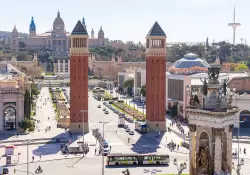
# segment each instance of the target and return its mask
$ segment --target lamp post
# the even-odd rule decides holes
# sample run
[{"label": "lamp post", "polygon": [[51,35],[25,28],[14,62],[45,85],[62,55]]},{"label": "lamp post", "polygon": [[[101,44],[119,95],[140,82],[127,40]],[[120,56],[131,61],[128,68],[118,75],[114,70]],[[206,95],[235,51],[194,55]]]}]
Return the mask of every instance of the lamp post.
[{"label": "lamp post", "polygon": [[[24,141],[26,142],[27,155],[27,175],[29,175],[30,171],[29,173],[29,145],[31,142],[32,141],[28,139]],[[19,155],[18,158],[19,160]]]},{"label": "lamp post", "polygon": [[[103,140],[105,140],[104,134],[104,130],[105,124],[108,124],[110,122],[98,122],[104,126],[102,126],[103,132]],[[104,157],[102,153],[102,175],[104,175]]]},{"label": "lamp post", "polygon": [[89,111],[87,110],[80,110],[81,113],[83,113],[82,122],[83,120],[83,127],[82,125],[83,133],[83,158],[84,156],[84,113]]}]

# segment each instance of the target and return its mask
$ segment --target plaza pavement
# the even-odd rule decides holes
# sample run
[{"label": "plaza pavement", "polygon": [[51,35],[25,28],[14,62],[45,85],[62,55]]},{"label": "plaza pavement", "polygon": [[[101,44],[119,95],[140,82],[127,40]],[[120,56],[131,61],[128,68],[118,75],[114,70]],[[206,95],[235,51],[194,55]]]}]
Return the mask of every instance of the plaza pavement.
[{"label": "plaza pavement", "polygon": [[[102,125],[98,122],[101,121],[110,122],[105,125],[105,138],[111,146],[111,152],[116,153],[127,153],[131,152],[144,153],[150,153],[155,152],[169,154],[171,162],[169,167],[165,166],[156,167],[163,171],[161,173],[177,173],[176,166],[173,165],[172,160],[176,157],[179,163],[186,161],[188,165],[188,151],[184,148],[180,148],[180,150],[176,152],[171,152],[165,145],[172,140],[178,144],[183,139],[175,134],[166,132],[158,138],[157,138],[154,133],[148,133],[142,136],[142,135],[136,132],[134,136],[130,136],[124,129],[117,127],[118,116],[108,109],[102,104],[103,102],[95,100],[92,96],[92,92],[89,92],[89,116],[90,130],[97,128],[102,132]],[[29,158],[30,162],[33,154],[35,157],[35,163],[30,164],[31,168],[30,170],[37,168],[40,163],[44,170],[44,174],[49,174],[52,170],[61,175],[66,174],[85,172],[88,174],[100,174],[101,170],[101,156],[94,156],[94,150],[100,146],[94,144],[97,142],[91,133],[85,134],[85,141],[90,144],[90,151],[85,158],[80,159],[81,155],[70,155],[66,156],[61,154],[60,149],[60,144],[45,144],[29,145]],[[14,136],[8,139],[5,139],[6,141],[10,140],[31,139],[44,138],[67,137],[63,129],[57,128],[52,105],[51,100],[48,101],[45,106],[42,105],[45,99],[49,97],[48,88],[43,88],[39,97],[37,107],[41,109],[36,115],[36,119],[41,120],[39,127],[41,131],[26,135],[21,135],[17,138]],[[19,163],[16,167],[18,169],[25,169],[27,158],[26,145],[16,147],[16,153],[20,152]],[[127,167],[122,167],[112,168],[108,167],[104,170],[109,174],[119,174]],[[136,174],[143,174],[143,169],[149,167],[130,167],[131,173]],[[51,126],[52,130],[45,133],[44,129],[48,126]],[[102,110],[104,106],[109,112],[106,116]],[[73,140],[75,140],[82,134],[73,135]],[[250,146],[241,144],[241,148],[245,147],[250,150]],[[0,162],[5,165],[5,158],[2,158]],[[4,149],[0,147],[0,153],[4,154]],[[99,104],[103,105],[101,109],[96,107]],[[127,123],[132,129],[135,127],[131,124]],[[61,168],[55,169],[53,166],[55,165]],[[247,155],[242,155],[241,157],[247,158],[248,152]],[[40,161],[39,155],[42,155],[42,161]],[[188,167],[184,172],[184,173],[188,173]],[[154,168],[156,166],[150,166],[149,169]],[[243,169],[247,166],[243,166],[241,170],[246,171]],[[130,137],[130,143],[126,142]],[[16,174],[23,174],[25,173],[19,172]],[[238,145],[233,144],[233,148]],[[71,165],[75,163],[73,167]],[[13,170],[13,167],[9,168]]]}]

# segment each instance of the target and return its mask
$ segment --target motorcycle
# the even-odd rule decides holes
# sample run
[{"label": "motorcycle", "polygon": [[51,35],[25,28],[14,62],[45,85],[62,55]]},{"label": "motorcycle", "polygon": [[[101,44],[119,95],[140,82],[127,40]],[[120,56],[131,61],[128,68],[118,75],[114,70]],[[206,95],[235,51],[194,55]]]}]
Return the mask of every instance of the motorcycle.
[{"label": "motorcycle", "polygon": [[37,168],[35,172],[36,174],[43,173],[43,170],[40,168],[41,169]]}]

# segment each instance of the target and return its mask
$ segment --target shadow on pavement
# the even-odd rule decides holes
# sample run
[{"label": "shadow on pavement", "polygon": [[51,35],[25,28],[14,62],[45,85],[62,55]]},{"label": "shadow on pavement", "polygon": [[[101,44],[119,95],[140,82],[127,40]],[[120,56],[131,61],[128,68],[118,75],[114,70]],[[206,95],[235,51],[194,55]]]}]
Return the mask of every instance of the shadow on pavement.
[{"label": "shadow on pavement", "polygon": [[[0,135],[0,139],[1,141],[5,141],[5,139],[7,143],[8,141],[6,140],[12,137],[16,137],[16,139],[18,139],[17,134],[20,136],[21,135],[28,135],[29,133],[14,131],[3,131],[5,132],[1,132]],[[10,139],[9,142],[12,142]]]},{"label": "shadow on pavement", "polygon": [[[51,144],[45,144],[40,146],[37,149],[33,150],[33,154],[37,156],[44,155],[48,155],[55,154],[61,151],[61,149],[60,145],[55,145],[54,143],[52,147]],[[77,139],[78,141],[78,135],[80,134],[72,134],[72,137],[69,136],[68,132],[66,133],[62,133],[50,139],[56,139],[56,143],[62,143],[60,144],[67,143],[74,143]],[[63,142],[61,141],[62,139],[63,141]]]},{"label": "shadow on pavement", "polygon": [[161,141],[163,137],[164,133],[165,132],[161,132],[160,135],[158,135],[154,132],[150,132],[145,134],[144,134],[140,136],[140,137],[135,144],[132,144],[132,148],[131,149],[132,151],[140,154],[147,153],[153,153],[157,152],[157,149],[160,148]]}]

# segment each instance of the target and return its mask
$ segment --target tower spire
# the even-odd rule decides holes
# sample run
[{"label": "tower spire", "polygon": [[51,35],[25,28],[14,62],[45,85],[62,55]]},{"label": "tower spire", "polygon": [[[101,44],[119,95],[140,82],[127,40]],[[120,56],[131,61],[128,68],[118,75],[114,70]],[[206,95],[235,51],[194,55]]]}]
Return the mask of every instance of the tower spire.
[{"label": "tower spire", "polygon": [[241,24],[236,22],[235,18],[236,14],[235,9],[235,5],[234,7],[233,18],[233,22],[228,24],[228,26],[232,27],[233,29],[233,43],[235,46],[235,40],[236,32],[236,28],[239,26],[241,26]]},{"label": "tower spire", "polygon": [[235,7],[234,5],[234,10],[233,19],[233,23],[235,23]]}]

